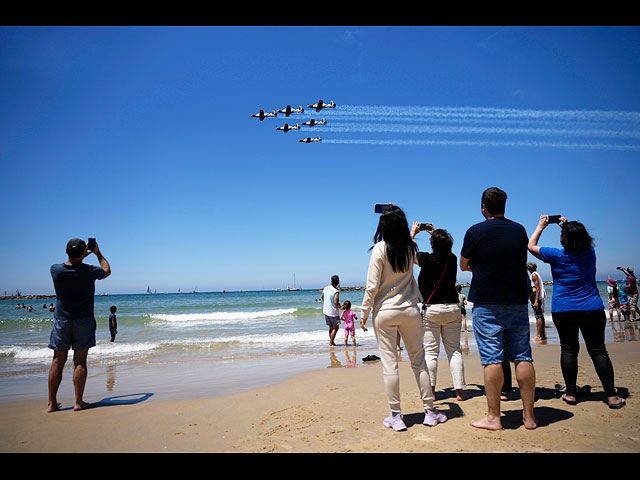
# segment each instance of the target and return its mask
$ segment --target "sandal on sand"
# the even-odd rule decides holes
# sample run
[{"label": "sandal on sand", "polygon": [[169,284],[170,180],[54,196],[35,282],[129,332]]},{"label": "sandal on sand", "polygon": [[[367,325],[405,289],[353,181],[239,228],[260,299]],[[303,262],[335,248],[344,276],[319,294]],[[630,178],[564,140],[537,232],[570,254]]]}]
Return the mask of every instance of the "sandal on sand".
[{"label": "sandal on sand", "polygon": [[615,404],[610,404],[607,402],[609,408],[612,409],[619,409],[625,406],[626,404],[625,400],[621,398],[620,397],[620,402]]},{"label": "sandal on sand", "polygon": [[563,394],[561,397],[562,400],[569,405],[577,405],[577,400],[569,400],[566,398],[566,394]]}]

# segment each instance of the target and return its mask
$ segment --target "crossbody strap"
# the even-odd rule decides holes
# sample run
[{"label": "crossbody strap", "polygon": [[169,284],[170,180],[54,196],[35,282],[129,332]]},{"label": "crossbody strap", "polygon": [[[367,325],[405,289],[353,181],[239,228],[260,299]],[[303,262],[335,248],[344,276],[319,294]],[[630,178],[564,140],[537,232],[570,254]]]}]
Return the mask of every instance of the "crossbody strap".
[{"label": "crossbody strap", "polygon": [[423,308],[426,308],[425,305],[429,304],[429,303],[431,299],[438,287],[446,271],[448,264],[448,258],[446,262],[445,261],[445,266],[442,273],[440,278],[434,289],[433,289],[431,294],[428,300],[423,304]]}]

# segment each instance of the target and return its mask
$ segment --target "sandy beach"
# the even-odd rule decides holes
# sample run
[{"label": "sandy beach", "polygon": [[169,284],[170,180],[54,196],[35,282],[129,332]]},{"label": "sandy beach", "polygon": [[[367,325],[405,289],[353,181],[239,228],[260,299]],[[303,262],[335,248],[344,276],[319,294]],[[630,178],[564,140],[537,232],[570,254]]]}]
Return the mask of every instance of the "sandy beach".
[{"label": "sandy beach", "polygon": [[[610,410],[603,402],[604,394],[585,349],[581,348],[579,385],[592,385],[592,392],[576,406],[569,406],[554,396],[554,384],[563,384],[559,363],[559,345],[543,345],[533,349],[537,377],[535,414],[542,425],[534,431],[525,430],[521,418],[522,411],[517,388],[512,395],[513,399],[503,403],[503,431],[493,432],[475,429],[468,424],[486,413],[482,371],[477,354],[465,355],[466,378],[471,399],[458,403],[452,388],[445,388],[450,378],[445,360],[440,362],[436,404],[450,419],[434,428],[421,425],[423,416],[413,375],[405,356],[400,366],[403,409],[408,431],[395,432],[381,425],[388,412],[379,362],[352,368],[325,368],[299,374],[273,385],[226,396],[170,401],[149,401],[145,398],[116,398],[81,412],[74,412],[68,403],[60,412],[46,413],[46,391],[42,391],[42,401],[25,401],[0,404],[0,452],[219,452],[235,453],[380,452],[468,453],[477,452],[550,453],[636,453],[640,451],[640,407],[634,399],[640,388],[640,358],[637,342],[614,342],[607,345],[614,364],[617,386],[628,405],[620,410]],[[143,367],[136,374],[145,375]]]}]

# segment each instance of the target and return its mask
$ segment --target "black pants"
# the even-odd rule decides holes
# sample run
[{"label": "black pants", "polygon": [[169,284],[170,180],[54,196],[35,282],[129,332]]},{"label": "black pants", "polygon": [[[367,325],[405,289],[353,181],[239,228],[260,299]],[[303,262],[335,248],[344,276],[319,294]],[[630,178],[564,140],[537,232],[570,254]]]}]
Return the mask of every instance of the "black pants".
[{"label": "black pants", "polygon": [[552,318],[559,335],[561,346],[561,368],[565,383],[567,395],[575,396],[577,392],[576,387],[578,371],[579,333],[581,331],[588,352],[591,358],[606,395],[615,397],[616,393],[614,385],[614,375],[613,366],[606,349],[604,341],[606,322],[606,316],[604,310],[595,311],[577,311],[552,313]]}]

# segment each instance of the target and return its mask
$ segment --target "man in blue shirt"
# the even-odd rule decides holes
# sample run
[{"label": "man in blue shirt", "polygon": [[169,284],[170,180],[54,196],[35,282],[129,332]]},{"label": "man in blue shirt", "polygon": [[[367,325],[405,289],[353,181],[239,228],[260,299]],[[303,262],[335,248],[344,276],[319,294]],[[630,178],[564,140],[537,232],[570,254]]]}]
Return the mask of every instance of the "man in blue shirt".
[{"label": "man in blue shirt", "polygon": [[474,427],[495,430],[502,429],[500,414],[500,395],[504,380],[502,362],[505,357],[514,362],[523,405],[523,418],[526,429],[533,429],[538,426],[533,412],[535,385],[535,374],[531,352],[528,313],[529,281],[526,268],[528,237],[523,226],[504,217],[507,194],[500,189],[493,187],[483,191],[481,211],[486,220],[471,227],[466,232],[460,256],[460,269],[473,272],[468,301],[473,303],[473,327],[484,372],[485,393],[487,398],[488,412],[486,417],[471,423]]},{"label": "man in blue shirt", "polygon": [[[93,251],[88,251],[88,246],[82,239],[71,239],[67,244],[66,250],[68,257],[67,262],[52,265],[50,270],[56,293],[56,304],[48,348],[55,350],[48,378],[49,397],[48,412],[58,411],[60,405],[57,401],[57,391],[61,382],[63,370],[67,359],[69,347],[74,350],[74,371],[73,378],[75,393],[74,411],[88,408],[90,404],[83,401],[83,394],[87,376],[87,368],[86,361],[89,348],[95,346],[95,334],[96,324],[94,313],[95,280],[107,278],[111,273],[110,265],[101,253],[96,243]],[[93,252],[99,260],[100,267],[84,264],[82,260]]]}]

